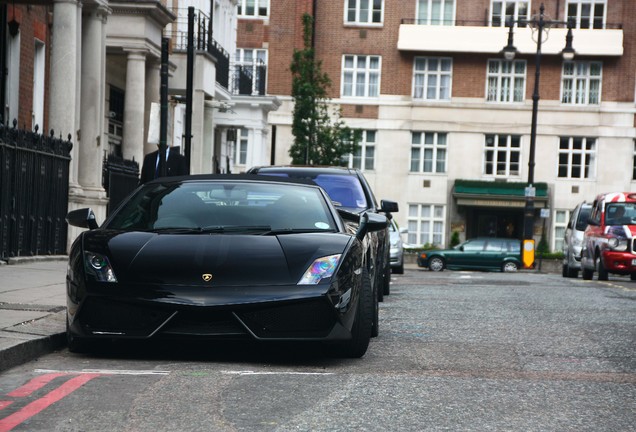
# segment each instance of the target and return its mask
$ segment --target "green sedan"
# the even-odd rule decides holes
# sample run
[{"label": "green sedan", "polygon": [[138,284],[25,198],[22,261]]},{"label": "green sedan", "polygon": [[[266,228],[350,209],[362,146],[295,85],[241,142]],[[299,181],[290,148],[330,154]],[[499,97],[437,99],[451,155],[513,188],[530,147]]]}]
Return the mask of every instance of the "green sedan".
[{"label": "green sedan", "polygon": [[420,253],[417,260],[418,267],[427,267],[432,271],[441,271],[445,269],[498,270],[505,272],[513,272],[522,267],[521,260],[521,242],[517,239],[481,237],[468,240],[451,249],[437,250],[427,250]]}]

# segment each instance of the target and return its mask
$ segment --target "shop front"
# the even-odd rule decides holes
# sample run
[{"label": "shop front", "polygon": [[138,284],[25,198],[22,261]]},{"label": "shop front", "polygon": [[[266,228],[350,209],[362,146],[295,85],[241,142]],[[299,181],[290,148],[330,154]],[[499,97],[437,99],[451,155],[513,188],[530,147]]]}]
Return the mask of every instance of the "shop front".
[{"label": "shop front", "polygon": [[[526,203],[526,183],[516,182],[456,180],[453,187],[452,194],[456,210],[454,225],[463,226],[465,239],[483,236],[523,239],[524,210]],[[541,208],[546,208],[548,200],[547,183],[535,184],[534,206],[535,210],[535,226],[534,233],[539,226],[539,213]]]}]

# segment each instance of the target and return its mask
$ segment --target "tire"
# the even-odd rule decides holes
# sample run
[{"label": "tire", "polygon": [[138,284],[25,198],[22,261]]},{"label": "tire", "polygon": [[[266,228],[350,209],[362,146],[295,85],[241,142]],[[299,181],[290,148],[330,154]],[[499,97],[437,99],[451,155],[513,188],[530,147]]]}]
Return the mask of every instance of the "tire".
[{"label": "tire", "polygon": [[430,271],[443,271],[445,267],[445,263],[443,259],[439,257],[434,257],[430,258],[428,267]]},{"label": "tire", "polygon": [[355,319],[351,330],[352,338],[338,345],[338,353],[341,357],[352,358],[361,358],[366,352],[371,338],[373,319],[373,292],[370,279],[367,271],[365,270],[362,275],[362,281],[360,293],[359,293]]},{"label": "tire", "polygon": [[505,262],[502,266],[502,272],[514,272],[518,271],[519,267],[519,266],[516,262],[512,261],[508,261],[510,262]]},{"label": "tire", "polygon": [[598,280],[602,281],[606,281],[609,279],[609,275],[603,264],[602,258],[600,256],[598,259],[598,267],[597,265],[598,271]]},{"label": "tire", "polygon": [[404,274],[404,266],[405,265],[401,264],[397,267],[393,267],[392,269],[392,273],[397,274]]},{"label": "tire", "polygon": [[630,276],[630,280],[635,281],[636,279],[636,273],[631,273]]},{"label": "tire", "polygon": [[594,271],[586,268],[583,268],[582,271],[582,278],[585,280],[592,280],[593,278]]},{"label": "tire", "polygon": [[563,264],[562,267],[562,277],[569,277],[569,266],[567,264]]},{"label": "tire", "polygon": [[390,295],[390,288],[391,272],[391,268],[389,264],[384,272],[383,279],[383,294],[386,296]]},{"label": "tire", "polygon": [[567,277],[572,278],[578,278],[578,273],[580,272],[576,269],[569,268]]},{"label": "tire", "polygon": [[376,271],[375,283],[376,291],[378,302],[383,302],[384,300],[384,283],[382,274],[380,274]]},{"label": "tire", "polygon": [[[371,293],[372,299],[373,311],[373,319],[372,326],[371,337],[377,337],[379,334],[379,305],[378,296],[375,291]],[[373,290],[378,290],[377,285]]]}]

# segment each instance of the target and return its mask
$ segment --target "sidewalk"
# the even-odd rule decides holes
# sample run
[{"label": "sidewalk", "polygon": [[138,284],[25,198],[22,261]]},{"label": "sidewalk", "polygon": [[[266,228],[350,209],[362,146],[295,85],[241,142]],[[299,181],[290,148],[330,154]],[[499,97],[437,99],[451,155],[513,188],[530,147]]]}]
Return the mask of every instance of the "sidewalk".
[{"label": "sidewalk", "polygon": [[65,282],[67,262],[67,256],[40,256],[12,258],[7,261],[0,261],[0,371],[7,369],[38,357],[65,345],[65,290]]}]

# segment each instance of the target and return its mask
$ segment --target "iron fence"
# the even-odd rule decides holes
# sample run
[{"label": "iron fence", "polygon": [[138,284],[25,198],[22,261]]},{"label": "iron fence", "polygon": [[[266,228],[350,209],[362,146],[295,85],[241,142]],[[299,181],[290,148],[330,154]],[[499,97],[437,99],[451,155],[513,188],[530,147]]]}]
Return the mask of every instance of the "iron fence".
[{"label": "iron fence", "polygon": [[136,161],[127,160],[114,154],[110,154],[103,160],[102,178],[103,186],[106,191],[109,198],[109,202],[107,208],[107,213],[109,214],[118,207],[121,202],[139,185],[139,165]]},{"label": "iron fence", "polygon": [[69,164],[72,146],[70,134],[67,140],[55,137],[53,131],[47,136],[39,134],[36,126],[35,132],[17,129],[15,120],[12,128],[0,123],[0,202],[0,259],[23,256],[66,254],[67,226],[65,219],[68,209]]}]

